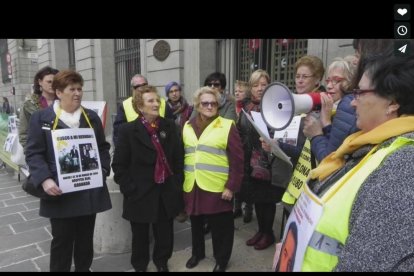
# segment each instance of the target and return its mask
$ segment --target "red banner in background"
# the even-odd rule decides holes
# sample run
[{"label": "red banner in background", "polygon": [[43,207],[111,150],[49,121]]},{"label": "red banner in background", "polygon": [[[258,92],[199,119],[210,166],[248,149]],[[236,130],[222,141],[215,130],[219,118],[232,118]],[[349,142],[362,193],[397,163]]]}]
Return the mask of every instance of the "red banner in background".
[{"label": "red banner in background", "polygon": [[289,46],[287,45],[293,42],[295,40],[293,39],[276,39],[276,43],[284,47],[285,47]]},{"label": "red banner in background", "polygon": [[261,43],[261,39],[249,39],[248,43],[249,49],[249,50],[254,51],[255,51],[259,48]]}]

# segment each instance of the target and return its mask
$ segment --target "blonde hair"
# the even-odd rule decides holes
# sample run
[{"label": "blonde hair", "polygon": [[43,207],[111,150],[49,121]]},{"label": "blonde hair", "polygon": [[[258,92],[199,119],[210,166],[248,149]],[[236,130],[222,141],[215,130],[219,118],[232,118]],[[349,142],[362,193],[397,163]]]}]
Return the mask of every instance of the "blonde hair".
[{"label": "blonde hair", "polygon": [[245,91],[245,96],[248,97],[250,96],[250,90],[249,83],[244,81],[236,80],[235,84],[235,88],[238,87],[239,87]]},{"label": "blonde hair", "polygon": [[267,81],[269,85],[270,81],[270,78],[268,74],[265,70],[261,69],[259,69],[255,71],[251,74],[249,81],[249,84],[250,88],[253,87],[254,84],[258,83],[261,78],[264,77]]},{"label": "blonde hair", "polygon": [[194,94],[193,99],[194,107],[197,111],[199,109],[200,105],[200,99],[203,94],[210,94],[214,96],[218,104],[220,101],[221,96],[220,93],[215,89],[213,89],[207,86],[206,86],[199,88]]},{"label": "blonde hair", "polygon": [[302,57],[295,63],[295,74],[300,66],[307,66],[311,70],[314,77],[318,79],[318,80],[322,80],[322,79],[324,75],[325,71],[322,60],[318,57],[310,55],[306,55]]},{"label": "blonde hair", "polygon": [[158,94],[156,86],[146,85],[145,86],[139,87],[139,88],[134,90],[133,93],[132,100],[132,104],[135,111],[136,112],[138,113],[140,108],[144,106],[143,94],[148,93],[156,93],[158,97],[159,101],[160,100],[160,96]]}]

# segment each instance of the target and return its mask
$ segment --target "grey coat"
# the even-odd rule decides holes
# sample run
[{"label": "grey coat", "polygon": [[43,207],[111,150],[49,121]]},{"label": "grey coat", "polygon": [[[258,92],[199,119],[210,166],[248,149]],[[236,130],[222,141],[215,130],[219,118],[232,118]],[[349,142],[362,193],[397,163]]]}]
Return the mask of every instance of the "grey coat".
[{"label": "grey coat", "polygon": [[[51,134],[51,130],[56,116],[52,105],[45,109],[34,112],[31,116],[28,133],[28,139],[26,147],[26,161],[28,165],[32,180],[35,186],[39,186],[45,179],[52,178],[58,185],[57,170]],[[112,207],[106,182],[103,187],[62,194],[55,200],[40,200],[40,216],[51,218],[63,218],[89,215],[108,210]],[[97,142],[104,178],[109,175],[110,169],[110,156],[109,152],[110,144],[106,142],[104,132],[101,121],[97,114],[92,110],[86,109],[85,110],[94,130]],[[90,128],[83,115],[80,116],[80,128]],[[56,129],[68,128],[69,127],[59,120]]]},{"label": "grey coat", "polygon": [[[414,145],[409,145],[401,148],[389,155],[377,169],[369,175],[360,188],[357,194],[351,210],[349,225],[349,236],[339,256],[339,261],[335,269],[337,271],[414,271],[414,152]],[[347,164],[352,163],[354,159],[360,160],[372,146],[355,151],[348,160]],[[384,142],[381,146],[389,145],[396,138],[392,138]],[[403,136],[414,138],[414,132]],[[361,151],[366,151],[362,155]]]}]

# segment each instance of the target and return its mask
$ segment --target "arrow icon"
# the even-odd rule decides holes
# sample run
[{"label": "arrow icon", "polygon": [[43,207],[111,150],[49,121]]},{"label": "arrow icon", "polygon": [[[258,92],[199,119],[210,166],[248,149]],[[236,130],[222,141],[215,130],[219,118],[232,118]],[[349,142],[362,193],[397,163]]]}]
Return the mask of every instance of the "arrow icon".
[{"label": "arrow icon", "polygon": [[401,47],[398,49],[401,53],[405,53],[407,46],[407,44],[405,44],[405,45]]}]

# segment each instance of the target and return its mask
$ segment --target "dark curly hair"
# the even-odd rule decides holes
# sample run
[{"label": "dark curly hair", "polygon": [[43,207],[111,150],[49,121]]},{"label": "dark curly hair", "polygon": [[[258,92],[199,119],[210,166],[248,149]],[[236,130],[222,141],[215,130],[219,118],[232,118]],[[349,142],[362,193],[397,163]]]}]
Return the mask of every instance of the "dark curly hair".
[{"label": "dark curly hair", "polygon": [[39,80],[43,80],[44,77],[51,74],[56,75],[59,71],[49,66],[45,66],[47,67],[44,67],[37,72],[34,78],[34,82],[33,89],[35,94],[40,95],[42,94],[42,91],[39,82]]}]

